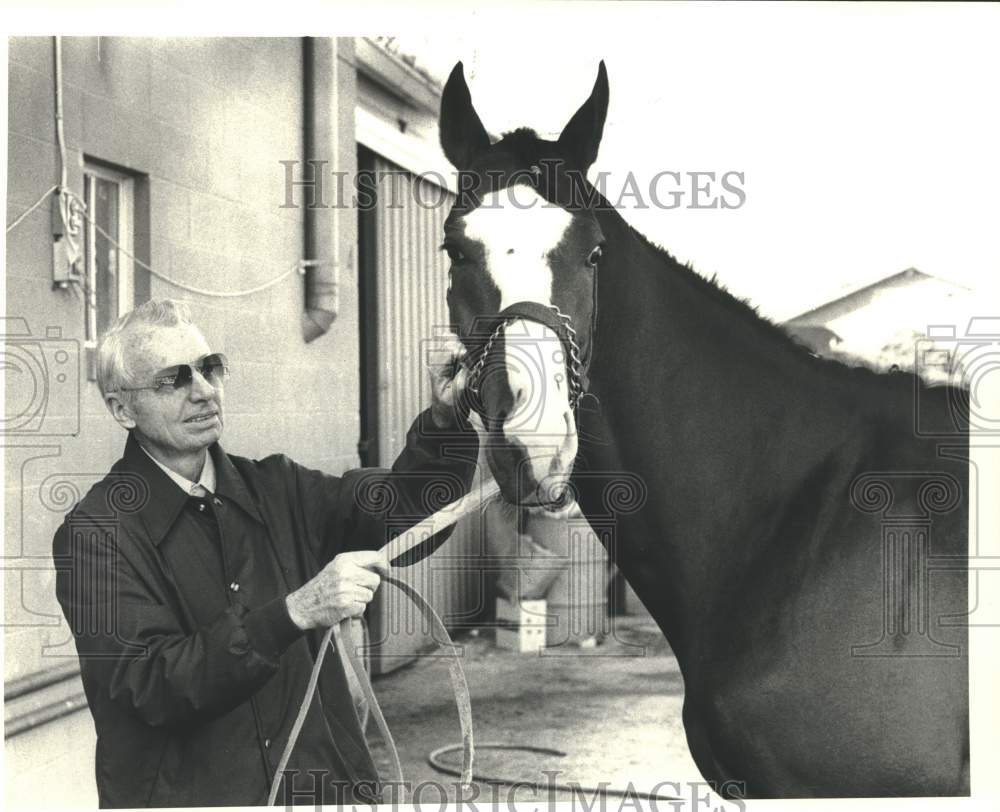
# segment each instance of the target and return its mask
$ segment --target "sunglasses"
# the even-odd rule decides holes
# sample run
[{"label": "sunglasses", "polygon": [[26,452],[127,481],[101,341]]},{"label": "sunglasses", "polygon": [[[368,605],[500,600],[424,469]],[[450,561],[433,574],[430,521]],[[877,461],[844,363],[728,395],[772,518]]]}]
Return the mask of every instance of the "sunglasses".
[{"label": "sunglasses", "polygon": [[153,376],[154,383],[148,386],[132,387],[121,387],[119,391],[140,391],[145,390],[166,391],[170,389],[177,390],[189,387],[193,381],[193,376],[195,370],[214,387],[222,385],[228,376],[229,370],[228,360],[223,353],[214,353],[201,358],[193,364],[181,364],[169,367],[158,372]]}]

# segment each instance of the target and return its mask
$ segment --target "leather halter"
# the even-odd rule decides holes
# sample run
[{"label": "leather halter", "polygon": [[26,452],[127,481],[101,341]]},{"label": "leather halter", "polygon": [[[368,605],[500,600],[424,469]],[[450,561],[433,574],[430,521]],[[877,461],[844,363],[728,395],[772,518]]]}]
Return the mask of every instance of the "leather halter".
[{"label": "leather halter", "polygon": [[[466,388],[475,398],[476,411],[482,413],[480,398],[481,378],[490,352],[497,338],[501,336],[508,325],[517,319],[525,319],[545,325],[558,336],[563,346],[569,393],[568,401],[571,409],[575,410],[581,396],[587,391],[588,385],[586,375],[590,357],[582,358],[576,332],[570,316],[561,312],[557,306],[530,301],[521,301],[506,307],[489,320],[497,320],[496,326],[479,351],[473,356],[467,357],[469,376]],[[596,299],[594,305],[596,317]]]}]

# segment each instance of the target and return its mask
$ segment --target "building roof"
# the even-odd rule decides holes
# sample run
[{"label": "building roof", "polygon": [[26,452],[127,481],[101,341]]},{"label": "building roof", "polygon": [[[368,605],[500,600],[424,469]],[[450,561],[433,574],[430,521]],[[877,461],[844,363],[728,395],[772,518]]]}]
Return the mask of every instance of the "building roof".
[{"label": "building roof", "polygon": [[958,291],[970,292],[965,286],[928,274],[911,267],[858,288],[853,291],[804,312],[786,321],[785,326],[824,325],[842,316],[860,309],[870,304],[876,296],[895,288],[905,288],[920,283],[932,281],[944,286],[952,287]]},{"label": "building roof", "polygon": [[441,85],[437,79],[413,57],[401,51],[390,37],[356,37],[355,42],[355,53],[358,71],[386,90],[413,107],[436,116],[440,103]]}]

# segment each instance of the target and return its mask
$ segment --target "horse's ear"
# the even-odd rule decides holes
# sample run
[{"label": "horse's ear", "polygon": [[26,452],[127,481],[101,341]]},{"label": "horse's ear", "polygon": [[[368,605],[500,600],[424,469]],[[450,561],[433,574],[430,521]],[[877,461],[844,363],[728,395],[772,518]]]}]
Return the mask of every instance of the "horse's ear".
[{"label": "horse's ear", "polygon": [[473,106],[469,89],[465,79],[462,62],[458,62],[452,71],[445,85],[442,95],[439,125],[441,147],[446,157],[459,170],[467,169],[476,157],[490,146],[489,136]]},{"label": "horse's ear", "polygon": [[603,60],[599,64],[598,75],[590,96],[574,115],[559,136],[558,143],[567,158],[576,164],[577,169],[587,170],[596,159],[601,140],[608,107],[609,89],[606,67]]}]

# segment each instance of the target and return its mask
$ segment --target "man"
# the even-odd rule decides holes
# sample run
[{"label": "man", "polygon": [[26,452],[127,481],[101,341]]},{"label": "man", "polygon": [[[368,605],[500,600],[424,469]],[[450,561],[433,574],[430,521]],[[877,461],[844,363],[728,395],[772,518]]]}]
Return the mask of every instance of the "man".
[{"label": "man", "polygon": [[[455,398],[461,383],[440,372],[435,381],[433,406],[418,417],[391,472],[356,471],[339,478],[308,469],[279,454],[256,461],[226,454],[219,445],[224,423],[223,396],[228,367],[224,356],[213,353],[183,305],[167,300],[147,302],[119,320],[103,339],[98,351],[98,385],[112,417],[129,432],[123,456],[67,517],[54,539],[58,599],[76,639],[84,685],[97,732],[96,775],[101,807],[250,805],[263,803],[306,688],[323,630],[345,617],[361,616],[389,562],[378,551],[392,530],[422,519],[436,507],[420,501],[429,484],[444,481],[464,494],[471,482],[478,442]],[[315,699],[285,775],[279,801],[286,803],[343,803],[372,797],[376,775],[338,657],[326,657]],[[469,449],[462,459],[440,453],[445,442]],[[365,499],[379,489],[388,500]]]}]

